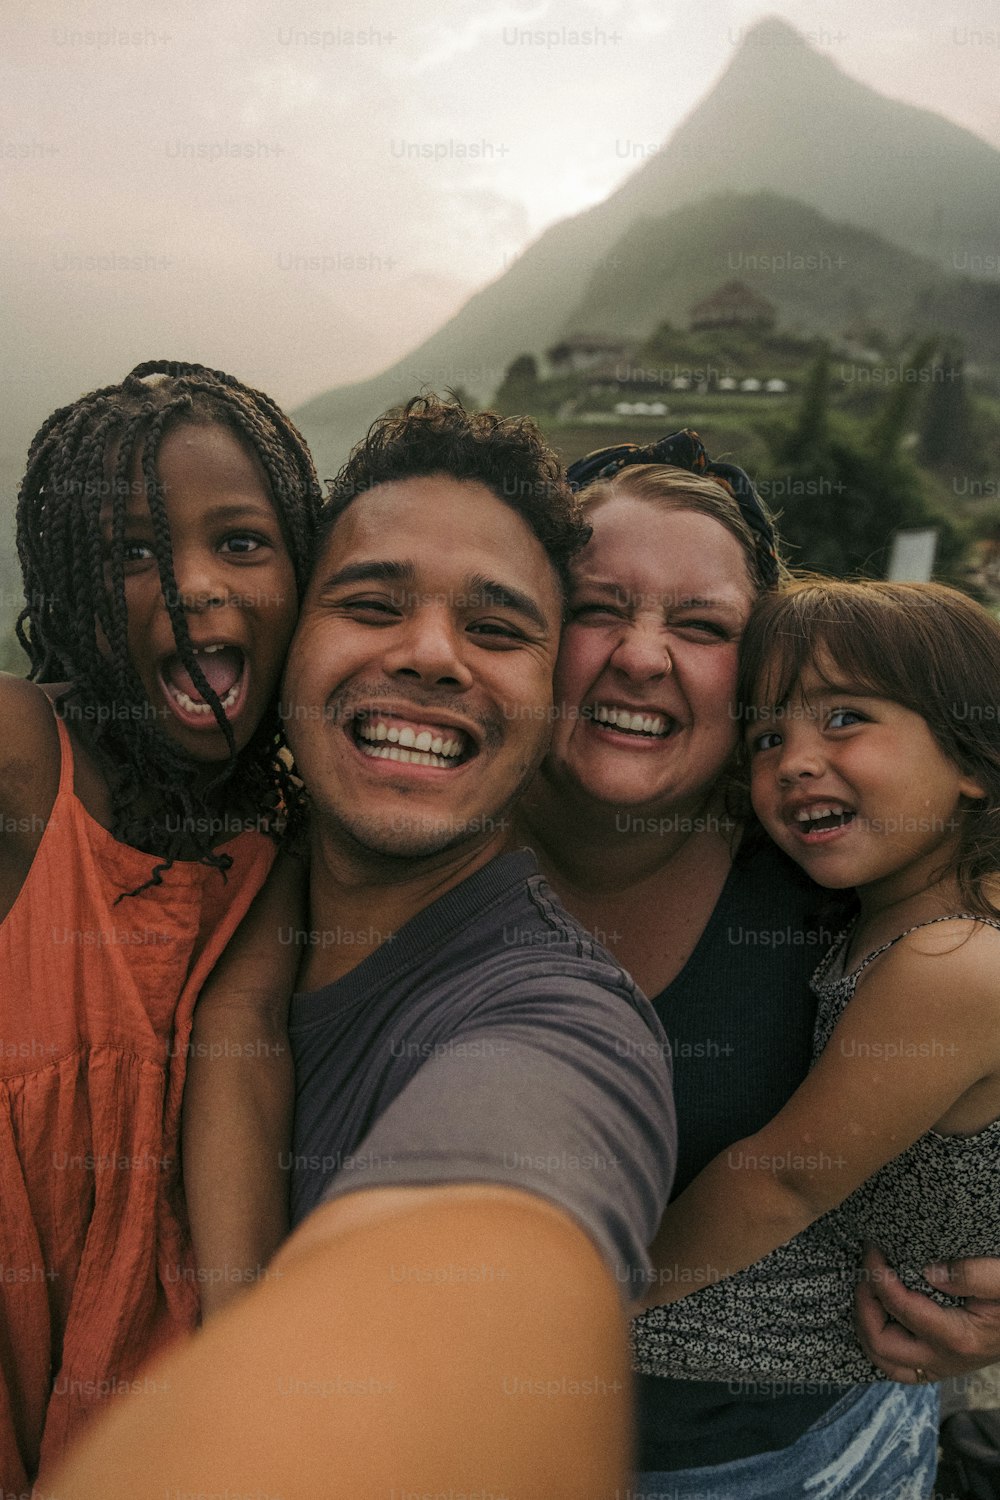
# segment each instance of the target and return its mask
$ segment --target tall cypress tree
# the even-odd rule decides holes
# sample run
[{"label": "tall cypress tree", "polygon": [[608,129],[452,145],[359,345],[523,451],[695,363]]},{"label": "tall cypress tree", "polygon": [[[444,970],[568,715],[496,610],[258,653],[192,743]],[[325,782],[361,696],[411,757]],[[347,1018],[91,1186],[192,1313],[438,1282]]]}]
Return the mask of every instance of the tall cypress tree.
[{"label": "tall cypress tree", "polygon": [[976,439],[974,415],[965,379],[964,360],[959,350],[944,348],[939,363],[935,365],[921,416],[919,432],[919,456],[924,463],[931,467],[961,464],[978,470],[982,465]]},{"label": "tall cypress tree", "polygon": [[782,458],[791,463],[799,462],[824,450],[828,439],[828,412],[830,377],[829,347],[823,344],[808,374],[794,427],[782,447]]},{"label": "tall cypress tree", "polygon": [[493,399],[493,406],[509,415],[531,413],[535,410],[538,384],[538,368],[535,356],[529,353],[524,353],[515,358],[507,369],[504,378]]},{"label": "tall cypress tree", "polygon": [[869,445],[876,460],[891,465],[895,459],[910,422],[920,388],[920,376],[931,368],[937,341],[929,338],[919,345],[910,359],[901,363],[901,378],[875,416],[869,432]]}]

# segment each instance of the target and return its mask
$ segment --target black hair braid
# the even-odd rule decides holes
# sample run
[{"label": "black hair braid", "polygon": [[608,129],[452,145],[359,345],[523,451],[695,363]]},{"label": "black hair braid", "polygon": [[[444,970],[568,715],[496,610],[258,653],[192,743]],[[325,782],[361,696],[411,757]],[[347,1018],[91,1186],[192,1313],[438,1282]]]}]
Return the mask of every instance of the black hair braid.
[{"label": "black hair braid", "polygon": [[161,587],[179,655],[203,699],[210,704],[216,721],[225,736],[231,758],[236,753],[232,731],[218,697],[205,677],[195,653],[173,567],[170,531],[162,488],[155,468],[155,459],[164,428],[170,413],[190,411],[192,404],[189,397],[184,396],[152,418],[146,431],[142,455],[142,469],[150,511]]},{"label": "black hair braid", "polygon": [[[35,457],[24,482],[26,489],[34,478],[39,490],[41,512],[34,526],[18,509],[18,549],[27,586],[26,554],[36,590],[18,619],[18,638],[26,645],[22,622],[32,618],[33,606],[39,611],[31,632],[44,651],[40,661],[29,648],[35,678],[51,681],[69,675],[66,665],[79,650],[78,642],[93,635],[94,621],[81,606],[81,586],[84,596],[89,592],[83,582],[86,541],[81,548],[80,528],[72,523],[75,505],[98,516],[103,446],[115,419],[107,415],[92,431],[82,430],[76,413],[63,432],[51,427],[48,443],[34,445]],[[67,610],[67,595],[76,602],[76,608]],[[63,408],[65,414],[73,413],[73,408]]]},{"label": "black hair braid", "polygon": [[[131,676],[126,631],[114,629],[113,620],[125,620],[127,613],[124,582],[124,536],[126,521],[126,499],[133,445],[143,419],[140,414],[120,431],[119,448],[112,483],[112,518],[108,565],[111,580],[110,599],[104,591],[98,599],[98,620],[110,647],[116,687],[120,692]],[[99,528],[99,513],[90,529],[93,552],[91,576],[96,576],[97,567],[104,568],[104,550]]]},{"label": "black hair braid", "polygon": [[[273,441],[269,432],[259,421],[253,420],[253,416],[236,408],[234,415],[241,431],[249,438],[259,453],[273,490],[278,494],[304,476],[293,469],[290,474],[286,456]],[[301,588],[308,579],[304,579],[299,581]],[[296,519],[301,521],[301,517],[292,517]]]},{"label": "black hair braid", "polygon": [[[139,364],[130,371],[125,383],[140,381],[152,375],[162,375],[176,381],[182,378],[193,377],[209,380],[214,384],[229,386],[240,391],[249,390],[239,380],[226,372],[190,362],[163,360],[149,360]],[[270,403],[270,399],[261,392],[253,392],[256,396]],[[275,412],[280,410],[274,406]]]},{"label": "black hair braid", "polygon": [[[300,827],[305,805],[301,785],[289,768],[282,724],[275,704],[265,714],[246,748],[236,755],[230,725],[195,656],[175,577],[169,521],[155,462],[165,432],[185,422],[226,425],[258,457],[268,481],[301,596],[307,582],[322,492],[301,433],[270,398],[224,373],[196,364],[157,360],[138,365],[121,384],[102,387],[51,414],[32,441],[18,502],[17,544],[26,598],[15,629],[30,662],[29,678],[42,682],[69,680],[56,708],[79,721],[81,735],[104,769],[111,794],[114,837],[159,857],[146,885],[158,885],[176,858],[193,859],[225,871],[232,857],[214,851],[212,831],[225,811],[254,812],[254,821],[274,834]],[[191,776],[196,764],[159,730],[129,653],[123,546],[131,479],[137,456],[149,508],[159,577],[179,657],[228,738],[230,757],[209,780]],[[102,537],[101,514],[110,492],[110,541]]]}]

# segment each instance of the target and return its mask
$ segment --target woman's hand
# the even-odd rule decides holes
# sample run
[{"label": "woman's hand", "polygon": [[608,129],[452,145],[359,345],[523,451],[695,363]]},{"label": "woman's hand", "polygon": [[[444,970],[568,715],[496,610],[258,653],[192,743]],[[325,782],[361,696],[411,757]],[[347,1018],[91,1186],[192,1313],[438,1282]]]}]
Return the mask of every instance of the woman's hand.
[{"label": "woman's hand", "polygon": [[893,1381],[916,1384],[970,1373],[1000,1360],[1000,1258],[968,1258],[924,1269],[928,1281],[943,1292],[966,1300],[962,1307],[944,1308],[923,1294],[909,1290],[877,1249],[869,1245],[862,1262],[863,1272],[855,1292],[855,1319],[857,1335],[868,1357]]}]

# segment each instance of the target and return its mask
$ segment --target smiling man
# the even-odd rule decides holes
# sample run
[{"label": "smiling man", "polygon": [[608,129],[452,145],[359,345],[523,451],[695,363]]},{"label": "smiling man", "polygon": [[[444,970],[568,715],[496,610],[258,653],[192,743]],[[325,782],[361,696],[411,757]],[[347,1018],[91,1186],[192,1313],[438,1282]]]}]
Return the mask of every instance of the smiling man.
[{"label": "smiling man", "polygon": [[[583,1217],[617,1270],[633,1264],[643,1251],[642,1134],[616,1114],[607,1095],[621,1085],[613,1038],[623,1028],[654,1055],[632,1096],[634,1108],[652,1108],[647,1146],[666,1130],[655,1023],[623,974],[552,901],[528,854],[502,854],[509,839],[508,810],[533,776],[550,740],[552,686],[567,564],[587,534],[557,468],[532,427],[421,400],[377,426],[341,474],[286,670],[287,733],[313,807],[310,930],[320,939],[308,949],[289,1019],[297,1082],[292,1199],[296,1223],[325,1197],[375,1186],[481,1181],[535,1193]],[[622,1239],[605,1212],[614,1201],[633,1226]]]},{"label": "smiling man", "polygon": [[139,1497],[181,1491],[339,1496],[429,1494],[585,1499],[627,1484],[629,1412],[625,1311],[669,1191],[676,1149],[666,1041],[652,1010],[620,967],[558,905],[527,852],[505,853],[509,809],[537,768],[550,738],[553,676],[569,560],[587,535],[555,461],[532,426],[422,398],[377,423],[338,478],[285,674],[287,734],[312,802],[310,911],[306,955],[288,1025],[298,1075],[293,1158],[293,1221],[307,1220],[276,1259],[265,1284],[214,1320],[187,1350],[153,1370],[160,1387],[117,1409],[54,1487],[59,1496]]},{"label": "smiling man", "polygon": [[504,832],[503,813],[531,777],[547,743],[548,711],[562,605],[558,577],[545,552],[521,517],[480,482],[441,475],[387,481],[344,510],[331,529],[307,596],[286,671],[287,729],[298,767],[311,792],[318,835],[372,870],[380,887],[389,862],[417,860],[429,879],[428,859],[451,864],[459,847],[478,865],[496,850]]}]

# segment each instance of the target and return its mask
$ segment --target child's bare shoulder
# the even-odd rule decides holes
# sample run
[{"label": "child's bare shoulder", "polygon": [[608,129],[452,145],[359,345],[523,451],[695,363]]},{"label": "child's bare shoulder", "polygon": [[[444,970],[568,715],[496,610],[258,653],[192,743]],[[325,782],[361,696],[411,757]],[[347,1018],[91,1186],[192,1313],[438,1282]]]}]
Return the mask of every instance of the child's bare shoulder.
[{"label": "child's bare shoulder", "polygon": [[[946,918],[921,926],[902,938],[898,946],[902,955],[911,954],[916,957],[953,957],[964,962],[975,962],[983,954],[995,955],[1000,946],[1000,927],[972,915]],[[1000,924],[1000,914],[995,920]]]},{"label": "child's bare shoulder", "polygon": [[46,816],[55,798],[58,785],[60,759],[59,740],[50,693],[38,684],[0,672],[0,747],[0,809],[9,816],[22,816],[37,813]]},{"label": "child's bare shoulder", "polygon": [[0,920],[4,920],[16,901],[40,843],[58,791],[60,764],[59,736],[50,698],[38,684],[0,673],[0,869]]},{"label": "child's bare shoulder", "polygon": [[882,967],[882,982],[889,981],[914,1005],[923,1000],[949,1008],[953,1014],[965,1009],[973,1012],[984,1007],[995,1017],[1000,1007],[1000,985],[996,982],[1000,968],[1000,929],[985,921],[966,917],[944,919],[920,927],[904,936],[872,967],[873,975]]}]

